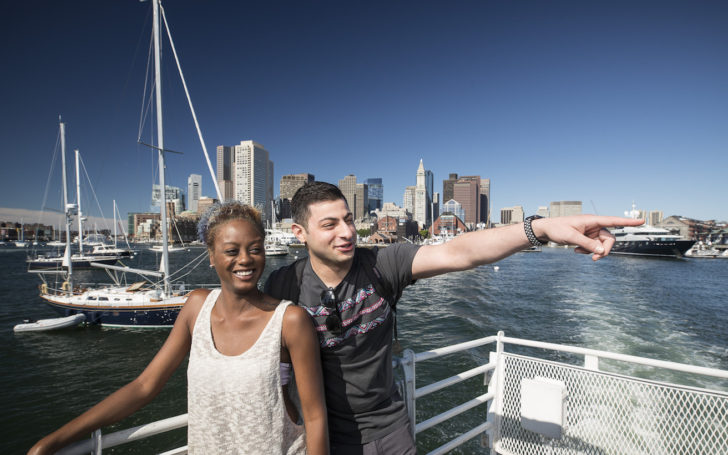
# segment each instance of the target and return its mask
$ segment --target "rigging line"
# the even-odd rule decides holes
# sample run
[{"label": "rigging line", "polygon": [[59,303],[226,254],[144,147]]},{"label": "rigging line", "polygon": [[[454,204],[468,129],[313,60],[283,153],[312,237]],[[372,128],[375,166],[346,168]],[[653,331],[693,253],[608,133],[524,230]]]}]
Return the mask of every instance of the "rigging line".
[{"label": "rigging line", "polygon": [[106,218],[100,205],[99,201],[95,192],[94,187],[89,175],[83,159],[79,152],[79,159],[85,176],[88,183],[94,199],[96,203],[102,218],[104,220],[104,224],[107,229],[110,229],[107,223]]},{"label": "rigging line", "polygon": [[[189,275],[206,259],[207,255],[207,251],[206,251],[199,255],[183,267],[179,269],[173,274],[170,275],[170,280],[174,279],[175,280],[180,280]],[[183,274],[180,273],[187,268],[190,267],[190,270]]]},{"label": "rigging line", "polygon": [[[52,173],[55,166],[56,161],[60,143],[60,129],[59,129],[53,153],[45,188],[41,208],[41,216],[40,221],[42,224],[43,215],[46,206]],[[65,212],[65,207],[63,209]]]},{"label": "rigging line", "polygon": [[151,103],[151,96],[147,102],[147,93],[151,93],[151,90],[148,90],[149,85],[152,51],[152,41],[150,38],[150,42],[148,51],[147,64],[145,72],[145,76],[140,115],[138,130],[138,140],[140,140],[143,132],[143,126],[146,121],[147,115],[150,109]]},{"label": "rigging line", "polygon": [[121,221],[121,217],[118,204],[116,204],[116,215],[118,215],[118,217],[117,226],[120,227],[124,236],[125,242],[127,246],[128,249],[131,249],[130,244],[129,245],[127,234],[124,227],[124,223]]},{"label": "rigging line", "polygon": [[161,15],[164,22],[167,33],[180,76],[188,102],[198,135],[200,143],[202,147],[217,195],[219,200],[223,200],[219,186],[217,181],[216,174],[213,169],[199,125],[197,118],[182,70],[178,56],[171,35],[171,31],[167,22],[164,8],[160,4]]}]

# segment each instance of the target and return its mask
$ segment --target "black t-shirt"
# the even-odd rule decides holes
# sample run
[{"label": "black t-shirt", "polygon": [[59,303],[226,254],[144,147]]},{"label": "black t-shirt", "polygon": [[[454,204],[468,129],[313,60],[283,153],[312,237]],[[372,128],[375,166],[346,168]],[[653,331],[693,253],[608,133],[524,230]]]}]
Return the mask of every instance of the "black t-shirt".
[{"label": "black t-shirt", "polygon": [[[406,424],[408,418],[403,400],[399,395],[394,384],[392,364],[393,312],[389,302],[377,294],[375,287],[364,270],[357,253],[350,271],[335,290],[343,328],[340,334],[336,335],[327,330],[325,322],[329,311],[320,303],[320,297],[326,287],[313,270],[309,261],[304,268],[298,304],[306,309],[313,318],[320,343],[330,439],[337,442],[354,443],[366,443],[384,436]],[[403,288],[412,283],[412,262],[419,247],[411,244],[398,244],[377,250],[376,267],[381,276],[381,280],[388,283],[397,296]]]}]

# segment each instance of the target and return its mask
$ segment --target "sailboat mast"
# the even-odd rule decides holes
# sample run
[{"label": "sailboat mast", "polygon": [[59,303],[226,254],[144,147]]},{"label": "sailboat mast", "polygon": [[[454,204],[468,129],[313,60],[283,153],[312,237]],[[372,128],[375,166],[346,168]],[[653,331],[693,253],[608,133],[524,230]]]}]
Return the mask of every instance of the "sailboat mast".
[{"label": "sailboat mast", "polygon": [[161,215],[162,239],[163,248],[162,257],[161,269],[164,274],[163,279],[164,291],[165,295],[169,295],[170,288],[169,277],[167,214],[165,174],[164,142],[163,137],[162,98],[161,90],[160,49],[160,27],[159,0],[153,0],[153,29],[155,72],[156,117],[157,123],[159,171],[159,177],[161,196],[161,206],[160,211]]},{"label": "sailboat mast", "polygon": [[118,247],[117,246],[117,235],[116,216],[116,203],[114,199],[113,201],[113,210],[114,228],[113,232],[114,238],[114,248]]},{"label": "sailboat mast", "polygon": [[79,150],[75,148],[75,159],[76,181],[77,210],[78,226],[79,234],[78,235],[79,255],[83,255],[83,217],[81,205],[80,184],[79,152]]},{"label": "sailboat mast", "polygon": [[59,121],[60,125],[61,146],[62,166],[62,173],[63,191],[66,235],[66,246],[64,254],[64,261],[66,264],[68,271],[68,277],[67,279],[69,283],[68,292],[70,294],[73,288],[72,277],[72,266],[71,243],[70,237],[72,208],[70,206],[69,208],[67,182],[66,152],[65,133],[65,124]]}]

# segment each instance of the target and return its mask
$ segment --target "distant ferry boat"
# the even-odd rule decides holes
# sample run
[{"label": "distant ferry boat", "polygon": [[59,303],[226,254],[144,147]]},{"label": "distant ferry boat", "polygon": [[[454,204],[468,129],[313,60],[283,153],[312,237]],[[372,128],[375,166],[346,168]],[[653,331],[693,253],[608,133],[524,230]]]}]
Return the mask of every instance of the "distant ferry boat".
[{"label": "distant ferry boat", "polygon": [[[637,255],[646,256],[669,257],[682,257],[693,245],[695,241],[686,239],[682,236],[670,233],[668,230],[647,225],[632,227],[624,227],[612,229],[611,233],[615,236],[616,240],[610,254]],[[638,218],[639,214],[633,203],[632,210],[626,214],[634,218]]]}]

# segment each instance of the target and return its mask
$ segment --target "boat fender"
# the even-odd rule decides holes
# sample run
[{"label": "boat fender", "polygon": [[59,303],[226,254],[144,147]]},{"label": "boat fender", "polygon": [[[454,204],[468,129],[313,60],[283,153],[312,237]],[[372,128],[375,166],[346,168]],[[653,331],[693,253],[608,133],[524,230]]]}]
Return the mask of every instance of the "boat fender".
[{"label": "boat fender", "polygon": [[40,285],[41,294],[47,294],[48,292],[48,288],[46,283],[44,283]]},{"label": "boat fender", "polygon": [[70,288],[70,283],[68,281],[64,281],[62,284],[61,289],[64,291],[68,291]]}]

